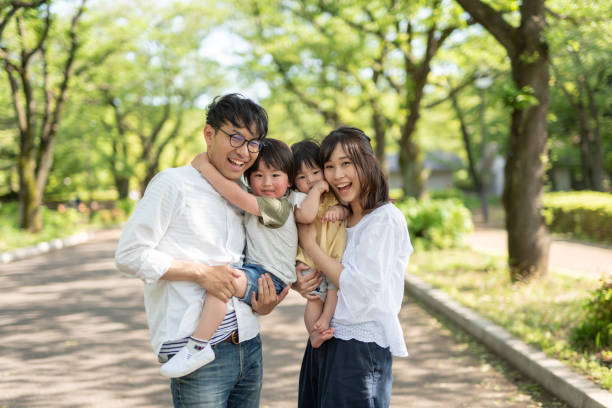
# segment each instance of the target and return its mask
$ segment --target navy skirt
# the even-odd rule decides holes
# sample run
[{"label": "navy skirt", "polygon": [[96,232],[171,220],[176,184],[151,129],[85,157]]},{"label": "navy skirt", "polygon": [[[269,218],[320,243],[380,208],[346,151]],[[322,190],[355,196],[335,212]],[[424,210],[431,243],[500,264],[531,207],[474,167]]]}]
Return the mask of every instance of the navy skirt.
[{"label": "navy skirt", "polygon": [[299,382],[298,408],[379,408],[389,407],[392,382],[392,356],[388,348],[383,348],[372,342],[366,343],[355,340],[344,340],[333,338],[328,340],[319,348],[313,349],[309,340],[307,344],[301,367]]}]

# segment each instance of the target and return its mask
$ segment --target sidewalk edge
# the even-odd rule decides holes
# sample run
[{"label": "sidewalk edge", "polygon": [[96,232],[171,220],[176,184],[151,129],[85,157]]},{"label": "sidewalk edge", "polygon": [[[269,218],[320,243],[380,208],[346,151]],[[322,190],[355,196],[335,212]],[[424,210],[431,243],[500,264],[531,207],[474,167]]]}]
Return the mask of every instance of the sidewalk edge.
[{"label": "sidewalk edge", "polygon": [[46,242],[42,242],[32,246],[21,248],[11,251],[0,253],[0,264],[3,264],[39,255],[48,252],[77,245],[88,241],[92,239],[94,235],[94,231],[84,232],[80,232],[64,238],[56,239]]},{"label": "sidewalk edge", "polygon": [[612,394],[586,378],[570,370],[559,361],[548,357],[543,353],[521,341],[499,326],[453,300],[445,293],[432,287],[413,275],[406,273],[405,278],[406,288],[409,293],[427,305],[444,315],[494,352],[509,362],[522,372],[541,385],[554,395],[574,408],[601,408],[612,407]]}]

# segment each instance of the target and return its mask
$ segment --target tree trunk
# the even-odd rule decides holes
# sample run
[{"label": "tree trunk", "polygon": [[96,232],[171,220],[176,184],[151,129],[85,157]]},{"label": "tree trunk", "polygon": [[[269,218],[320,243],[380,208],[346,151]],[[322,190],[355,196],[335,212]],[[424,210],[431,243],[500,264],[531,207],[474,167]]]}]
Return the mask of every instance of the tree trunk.
[{"label": "tree trunk", "polygon": [[376,143],[375,150],[375,154],[378,161],[384,173],[388,178],[389,174],[389,168],[385,152],[385,119],[380,112],[380,107],[375,99],[372,103],[372,107],[373,111],[372,116],[372,124],[374,131],[374,135]]},{"label": "tree trunk", "polygon": [[402,183],[402,187],[405,197],[421,197],[424,191],[424,181],[425,177],[421,163],[421,154],[419,146],[411,141],[410,142],[402,146],[399,155],[399,161]]},{"label": "tree trunk", "polygon": [[531,90],[537,102],[529,106],[525,106],[515,100],[512,107],[510,132],[505,172],[505,183],[503,201],[506,214],[510,274],[513,281],[520,281],[547,275],[550,242],[541,211],[542,203],[543,179],[545,168],[543,160],[547,152],[547,116],[549,105],[549,53],[544,32],[546,25],[546,15],[545,0],[534,0],[520,2],[520,27],[514,27],[505,20],[502,13],[481,0],[457,0],[457,2],[505,48],[511,62],[512,78],[517,89],[522,91]]},{"label": "tree trunk", "polygon": [[42,230],[42,215],[40,207],[41,201],[41,196],[37,188],[36,183],[35,162],[34,158],[20,155],[18,167],[19,181],[19,222],[20,228],[28,231],[34,233],[38,232]]},{"label": "tree trunk", "polygon": [[115,180],[115,186],[117,190],[119,200],[126,199],[129,195],[129,177],[124,177],[117,175],[114,176]]},{"label": "tree trunk", "polygon": [[[547,115],[549,104],[549,78],[548,51],[546,45],[535,41],[540,37],[541,31],[536,37],[524,38],[532,33],[523,33],[524,47],[518,47],[518,54],[512,59],[512,76],[518,88],[530,87],[538,101],[537,105],[523,109],[515,107],[512,113],[508,156],[505,171],[505,185],[503,199],[506,216],[506,227],[508,234],[509,267],[512,281],[522,281],[547,275],[550,242],[542,213],[543,177],[546,169],[542,158],[546,157],[547,123]],[[532,55],[533,59],[522,58],[525,55]]]}]

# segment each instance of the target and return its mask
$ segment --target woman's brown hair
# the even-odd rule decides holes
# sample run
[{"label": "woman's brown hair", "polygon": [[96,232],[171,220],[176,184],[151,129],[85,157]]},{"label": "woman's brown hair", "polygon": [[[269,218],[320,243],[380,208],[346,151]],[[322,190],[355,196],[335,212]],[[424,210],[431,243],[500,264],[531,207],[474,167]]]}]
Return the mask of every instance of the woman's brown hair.
[{"label": "woman's brown hair", "polygon": [[362,130],[351,127],[339,127],[328,134],[322,142],[320,147],[319,156],[319,162],[324,165],[329,159],[336,146],[340,144],[344,151],[351,160],[355,166],[362,190],[360,196],[360,200],[363,211],[366,213],[390,201],[388,183],[370,145],[370,139]]}]

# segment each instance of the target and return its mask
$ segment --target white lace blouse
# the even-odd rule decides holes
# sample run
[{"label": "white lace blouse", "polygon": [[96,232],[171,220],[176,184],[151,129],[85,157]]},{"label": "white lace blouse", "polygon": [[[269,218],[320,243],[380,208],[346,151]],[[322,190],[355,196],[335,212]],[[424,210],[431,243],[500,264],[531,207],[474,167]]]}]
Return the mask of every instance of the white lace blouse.
[{"label": "white lace blouse", "polygon": [[367,214],[353,227],[347,229],[347,244],[342,260],[343,269],[339,279],[338,302],[331,324],[335,329],[334,337],[345,340],[353,339],[364,342],[374,342],[382,347],[389,347],[392,354],[400,357],[408,355],[398,315],[400,311],[404,288],[404,273],[413,250],[410,240],[404,216],[395,205],[388,203]]}]

